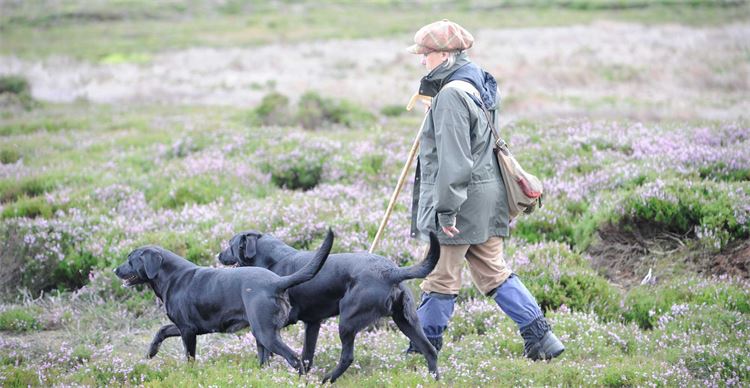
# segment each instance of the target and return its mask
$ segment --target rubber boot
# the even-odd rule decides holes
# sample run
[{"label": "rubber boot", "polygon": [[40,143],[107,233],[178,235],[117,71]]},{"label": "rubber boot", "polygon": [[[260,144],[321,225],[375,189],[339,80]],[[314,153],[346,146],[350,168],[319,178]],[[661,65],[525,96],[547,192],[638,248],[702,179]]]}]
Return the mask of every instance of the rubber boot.
[{"label": "rubber boot", "polygon": [[530,324],[520,329],[521,336],[524,338],[524,356],[534,361],[541,360],[549,360],[558,356],[564,352],[565,348],[563,345],[551,330],[550,326],[544,317],[540,317]]},{"label": "rubber boot", "polygon": [[524,339],[524,356],[534,360],[542,359],[547,360],[558,356],[566,349],[552,331],[537,302],[533,296],[523,284],[516,274],[512,274],[506,281],[497,288],[489,293],[504,312],[518,325],[521,335]]}]

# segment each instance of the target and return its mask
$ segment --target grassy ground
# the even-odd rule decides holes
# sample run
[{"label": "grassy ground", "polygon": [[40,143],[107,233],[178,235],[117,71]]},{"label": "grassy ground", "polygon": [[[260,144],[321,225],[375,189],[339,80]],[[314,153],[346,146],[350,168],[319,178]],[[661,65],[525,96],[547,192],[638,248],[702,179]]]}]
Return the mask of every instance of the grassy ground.
[{"label": "grassy ground", "polygon": [[[3,232],[17,240],[24,275],[16,274],[16,281],[39,289],[55,284],[86,287],[76,292],[5,303],[2,307],[4,357],[0,369],[5,385],[45,384],[248,385],[302,385],[316,382],[336,364],[339,349],[335,320],[328,321],[321,335],[316,367],[307,378],[299,378],[277,357],[269,368],[258,368],[251,334],[205,336],[199,340],[199,361],[184,365],[180,341],[170,339],[154,361],[142,358],[152,335],[166,320],[149,291],[124,290],[107,269],[119,263],[132,248],[147,243],[159,243],[198,263],[213,264],[213,257],[234,232],[249,227],[269,231],[302,248],[315,246],[329,224],[338,232],[335,251],[366,250],[385,200],[418,117],[388,118],[375,128],[305,130],[298,127],[255,127],[248,124],[246,112],[200,108],[144,107],[117,108],[80,105],[38,107],[32,115],[61,125],[57,128],[35,124],[16,130],[17,115],[3,123],[5,144],[18,152],[20,162],[5,166],[4,186],[35,180],[42,193],[24,193],[3,203]],[[592,269],[596,258],[585,253],[589,220],[617,220],[631,194],[630,180],[644,190],[659,184],[656,173],[703,184],[696,165],[681,173],[682,167],[659,166],[660,158],[633,155],[652,140],[645,135],[700,137],[702,127],[619,125],[574,120],[557,124],[527,124],[514,129],[514,144],[537,143],[551,160],[522,156],[535,171],[565,183],[564,187],[551,186],[546,208],[518,222],[505,256],[541,302],[568,351],[552,363],[533,363],[521,358],[522,342],[513,325],[490,300],[479,297],[467,282],[448,334],[449,342],[440,357],[443,385],[672,385],[702,382],[747,382],[745,349],[750,298],[746,281],[696,277],[688,272],[657,269],[657,285],[622,289]],[[389,323],[359,336],[355,363],[340,382],[343,386],[434,385],[421,358],[401,355],[407,340]],[[305,193],[277,187],[263,166],[295,159],[295,148],[307,167],[320,162],[324,172],[317,187]],[[400,263],[414,262],[418,245],[408,240],[408,197],[403,195],[380,251]],[[642,277],[649,256],[672,263],[687,250],[704,252],[708,266],[716,239],[696,237],[692,232],[682,241],[689,246],[663,257],[655,247],[630,265]],[[736,146],[722,145],[715,150],[728,155],[746,145],[748,127],[717,123],[706,128],[726,140],[742,127]],[[745,191],[735,209],[746,205],[750,191],[743,180],[710,187],[720,193]],[[302,339],[300,326],[285,330],[285,339],[299,351]],[[589,165],[608,165],[599,178],[592,177]],[[577,190],[589,187],[594,197],[577,200]],[[570,166],[566,173],[544,168],[547,163]],[[624,134],[621,138],[603,138],[615,128]],[[48,266],[28,265],[27,257],[35,257]],[[725,243],[729,245],[746,238],[746,230]],[[629,165],[635,174],[621,175],[620,168]],[[561,133],[577,133],[560,145]],[[623,227],[638,227],[638,221],[624,221]]]},{"label": "grassy ground", "polygon": [[[300,378],[278,356],[265,368],[258,367],[251,333],[217,334],[199,337],[197,362],[185,363],[180,340],[168,339],[155,359],[143,357],[154,332],[168,320],[149,289],[124,289],[110,270],[138,245],[159,244],[201,265],[215,265],[215,255],[235,232],[251,228],[269,232],[301,250],[316,247],[329,225],[337,233],[334,252],[367,250],[421,116],[394,108],[379,110],[342,101],[346,93],[308,97],[307,109],[278,97],[254,107],[117,103],[113,104],[29,102],[27,93],[1,93],[0,122],[0,384],[4,386],[118,385],[155,386],[314,386],[337,363],[339,348],[336,319],[327,320],[321,331],[314,370]],[[433,381],[422,358],[402,354],[408,342],[387,319],[358,336],[354,363],[337,384],[344,386],[678,386],[728,386],[749,384],[750,292],[746,271],[750,232],[750,122],[738,115],[715,121],[663,108],[658,120],[598,120],[581,113],[556,120],[543,110],[502,128],[524,166],[544,178],[547,194],[545,207],[514,222],[504,256],[536,297],[567,350],[558,360],[535,363],[522,358],[523,343],[514,325],[490,299],[478,296],[467,275],[440,357],[441,381]],[[400,3],[339,3],[317,7],[295,4],[143,2],[87,3],[2,3],[0,52],[35,59],[62,54],[97,63],[138,62],[165,51],[199,45],[225,47],[334,38],[347,39],[410,35],[412,27],[447,15],[496,37],[498,27],[563,26],[606,19],[704,26],[746,23],[747,7],[705,2],[693,6],[647,5],[636,2],[587,1],[558,3],[553,7],[522,7],[515,1],[496,8],[482,2],[420,6],[422,13]],[[415,262],[421,244],[408,239],[410,199],[402,194],[379,252],[401,265]],[[694,94],[732,100],[748,86],[733,81],[731,87],[717,81],[692,84]],[[742,79],[744,46],[713,51],[717,63],[737,62],[737,69],[722,69],[730,80]],[[617,86],[632,87],[642,81],[604,64],[593,69]],[[282,337],[297,351],[301,350],[302,326],[286,328]],[[507,105],[511,110],[534,103],[528,96]],[[584,104],[618,105],[589,95]],[[647,270],[653,269],[654,282],[639,285]],[[677,88],[663,98],[679,101],[683,97]],[[656,45],[678,44],[656,39]]]}]

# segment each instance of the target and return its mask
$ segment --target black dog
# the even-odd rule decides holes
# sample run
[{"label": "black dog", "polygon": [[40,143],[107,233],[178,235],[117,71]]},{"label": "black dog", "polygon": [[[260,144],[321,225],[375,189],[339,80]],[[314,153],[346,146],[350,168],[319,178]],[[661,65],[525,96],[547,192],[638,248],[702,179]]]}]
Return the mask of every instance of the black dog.
[{"label": "black dog", "polygon": [[124,280],[126,287],[146,282],[164,303],[168,317],[174,324],[162,326],[151,343],[148,356],[154,357],[164,339],[175,336],[181,336],[188,360],[195,359],[196,335],[217,332],[233,332],[249,326],[256,339],[261,366],[268,359],[267,349],[284,357],[291,366],[304,373],[304,367],[299,358],[279,337],[279,330],[287,323],[290,306],[287,289],[311,279],[317,274],[329,255],[333,240],[333,233],[329,230],[324,242],[308,263],[287,276],[281,276],[262,268],[217,269],[198,266],[167,250],[156,246],[145,246],[131,252],[126,263],[119,266],[115,271],[118,277]]},{"label": "black dog", "polygon": [[[302,359],[307,369],[311,367],[321,322],[327,318],[339,315],[339,334],[342,344],[340,360],[336,368],[325,376],[323,383],[330,379],[333,383],[349,366],[353,360],[353,347],[355,335],[381,317],[390,315],[398,327],[415,345],[426,358],[429,371],[438,379],[439,375],[437,367],[437,352],[427,339],[417,317],[412,292],[401,282],[407,279],[426,277],[434,268],[440,255],[440,247],[436,235],[430,234],[430,250],[424,261],[411,267],[400,268],[384,257],[365,253],[350,253],[334,254],[329,257],[327,264],[314,279],[289,290],[290,302],[292,307],[287,325],[302,321],[306,324]],[[271,235],[249,231],[234,236],[230,241],[230,246],[218,256],[222,264],[260,267],[267,268],[282,276],[295,272],[309,263],[313,253],[297,251]]]}]

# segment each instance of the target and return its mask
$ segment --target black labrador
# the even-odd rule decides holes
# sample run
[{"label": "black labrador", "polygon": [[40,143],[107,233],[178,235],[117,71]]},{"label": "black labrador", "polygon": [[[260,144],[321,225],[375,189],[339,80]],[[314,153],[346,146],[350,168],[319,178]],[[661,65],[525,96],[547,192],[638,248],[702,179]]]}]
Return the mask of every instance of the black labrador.
[{"label": "black labrador", "polygon": [[168,250],[157,246],[147,246],[136,249],[130,253],[126,262],[115,269],[115,273],[128,287],[146,282],[163,302],[168,316],[173,324],[163,326],[156,334],[150,346],[148,358],[156,355],[162,342],[168,337],[181,336],[188,360],[195,359],[196,335],[218,332],[233,332],[249,326],[256,339],[261,366],[267,361],[269,351],[283,356],[291,366],[303,373],[305,369],[299,358],[280,338],[279,331],[286,323],[291,309],[287,289],[311,279],[318,273],[329,255],[333,240],[333,233],[329,230],[324,242],[308,263],[297,270],[281,276],[262,268],[240,268],[236,269],[200,267]]},{"label": "black labrador", "polygon": [[[440,254],[440,247],[436,236],[431,233],[429,253],[421,263],[400,269],[391,261],[383,257],[367,253],[351,253],[331,254],[326,265],[314,279],[289,289],[291,308],[287,325],[301,321],[306,323],[302,359],[306,369],[311,367],[320,326],[324,319],[339,315],[339,335],[343,346],[338,366],[325,376],[323,382],[333,382],[343,374],[353,360],[353,345],[356,334],[381,317],[390,315],[400,330],[411,340],[426,359],[429,371],[438,379],[437,352],[426,338],[416,313],[414,298],[411,292],[402,281],[415,278],[424,278],[434,269]],[[231,239],[228,248],[219,254],[218,260],[224,264],[267,268],[282,276],[295,272],[309,263],[313,255],[311,252],[298,251],[271,235],[250,231],[238,234]]]}]

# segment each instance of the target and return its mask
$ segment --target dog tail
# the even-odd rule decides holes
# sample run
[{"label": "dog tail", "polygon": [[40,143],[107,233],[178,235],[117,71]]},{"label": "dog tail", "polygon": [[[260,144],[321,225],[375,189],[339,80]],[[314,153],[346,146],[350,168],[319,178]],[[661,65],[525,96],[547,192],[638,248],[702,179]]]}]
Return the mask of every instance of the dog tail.
[{"label": "dog tail", "polygon": [[279,291],[282,291],[311,279],[319,272],[329,255],[331,250],[334,238],[334,235],[331,229],[329,229],[325,239],[320,248],[315,253],[312,259],[298,271],[290,275],[281,277],[281,278],[277,284]]},{"label": "dog tail", "polygon": [[429,235],[430,241],[430,246],[426,257],[422,262],[408,267],[398,268],[388,272],[386,275],[393,283],[399,283],[404,280],[418,278],[425,278],[428,274],[432,272],[436,265],[440,256],[440,245],[436,235],[431,231]]}]

